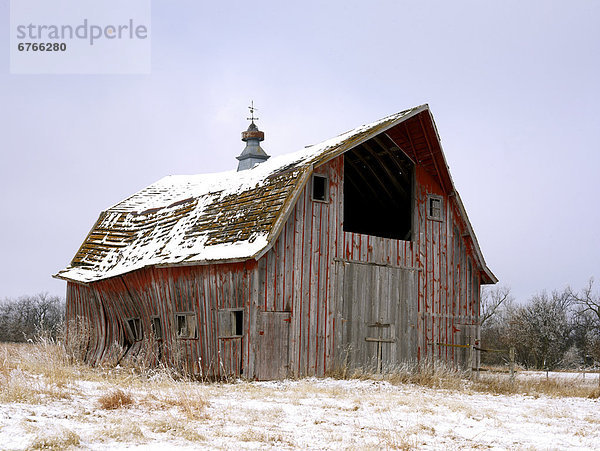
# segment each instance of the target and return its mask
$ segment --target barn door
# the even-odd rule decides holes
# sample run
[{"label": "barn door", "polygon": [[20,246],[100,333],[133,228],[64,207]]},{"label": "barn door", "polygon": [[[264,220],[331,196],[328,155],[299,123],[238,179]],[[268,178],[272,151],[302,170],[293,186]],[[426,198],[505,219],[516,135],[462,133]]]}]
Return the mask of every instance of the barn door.
[{"label": "barn door", "polygon": [[378,372],[389,370],[393,365],[412,359],[416,340],[416,316],[414,312],[416,305],[416,299],[414,291],[414,271],[389,266],[354,263],[344,263],[343,273],[342,308],[342,321],[343,325],[342,338],[345,360],[350,367],[361,367]]},{"label": "barn door", "polygon": [[219,349],[218,353],[219,361],[219,374],[223,377],[236,377],[243,374],[243,359],[242,354],[244,330],[244,308],[225,308],[217,311],[219,342]]},{"label": "barn door", "polygon": [[285,378],[288,374],[289,337],[290,319],[291,315],[290,312],[260,312],[259,317],[258,353],[258,360],[256,364],[256,375],[259,380],[268,380]]}]

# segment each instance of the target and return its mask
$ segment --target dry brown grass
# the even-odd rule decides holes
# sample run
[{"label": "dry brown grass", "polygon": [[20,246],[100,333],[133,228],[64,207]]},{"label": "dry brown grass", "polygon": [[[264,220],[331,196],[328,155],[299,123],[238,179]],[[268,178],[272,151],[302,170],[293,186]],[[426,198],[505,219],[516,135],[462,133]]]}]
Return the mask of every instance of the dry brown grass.
[{"label": "dry brown grass", "polygon": [[596,399],[600,398],[600,387],[593,389],[588,395],[587,397],[591,399]]},{"label": "dry brown grass", "polygon": [[534,396],[546,395],[552,397],[566,397],[597,398],[600,394],[600,389],[582,383],[576,380],[570,381],[562,379],[552,378],[527,378],[517,377],[512,382],[507,375],[492,375],[483,375],[480,379],[469,384],[469,388],[477,392],[508,395],[519,394]]},{"label": "dry brown grass", "polygon": [[81,372],[87,370],[91,373],[88,366],[70,363],[65,350],[61,343],[49,339],[41,338],[35,343],[0,343],[0,375],[5,378],[11,376],[16,370],[42,377],[58,387],[68,386],[82,377]]},{"label": "dry brown grass", "polygon": [[154,409],[165,410],[175,407],[190,420],[204,420],[208,418],[206,410],[211,404],[206,400],[209,387],[214,386],[196,382],[179,380],[173,378],[169,371],[156,373],[154,377],[150,379],[143,377],[138,377],[129,381],[130,387],[134,388],[146,394],[139,402]]},{"label": "dry brown grass", "polygon": [[39,437],[29,446],[28,450],[63,450],[72,448],[80,445],[80,439],[79,435],[72,431],[65,429],[58,434],[50,436],[45,436]]},{"label": "dry brown grass", "polygon": [[442,389],[462,391],[473,391],[482,393],[510,395],[515,394],[523,394],[532,396],[573,397],[596,399],[600,397],[600,388],[589,384],[584,384],[577,380],[567,380],[559,378],[524,378],[516,377],[512,382],[507,372],[495,373],[485,373],[475,380],[471,378],[469,373],[443,363],[428,360],[420,363],[409,363],[385,369],[382,373],[362,369],[338,371],[329,375],[332,377],[344,379],[377,380],[386,381],[394,385],[411,384],[437,389]]},{"label": "dry brown grass", "polygon": [[346,369],[338,370],[329,374],[330,377],[341,379],[378,380],[386,381],[394,385],[409,384],[413,384],[431,388],[452,389],[463,389],[467,386],[466,374],[462,371],[441,362],[428,360],[419,363],[415,362],[410,362],[390,367],[384,368],[382,372],[378,373],[369,368],[365,369]]},{"label": "dry brown grass", "polygon": [[162,434],[168,434],[172,436],[184,439],[191,442],[196,442],[194,443],[209,441],[208,437],[195,429],[194,425],[176,418],[171,416],[151,421],[148,425],[149,428],[152,432]]},{"label": "dry brown grass", "polygon": [[130,393],[127,393],[120,389],[115,389],[110,392],[103,395],[98,399],[98,403],[101,408],[107,410],[112,410],[130,406],[134,404],[134,400]]},{"label": "dry brown grass", "polygon": [[[110,386],[145,387],[150,386],[162,389],[176,386],[178,381],[187,381],[177,373],[165,367],[151,368],[144,362],[137,362],[141,366],[135,366],[136,361],[116,367],[106,366],[91,367],[76,358],[78,352],[65,348],[61,342],[41,338],[34,343],[0,343],[0,398],[6,401],[23,399],[34,399],[36,394],[57,398],[68,396],[70,391],[81,381],[106,383]],[[31,383],[31,375],[37,382]],[[27,386],[22,386],[26,378]],[[23,395],[18,393],[23,390]]]},{"label": "dry brown grass", "polygon": [[[61,399],[70,398],[69,386],[75,379],[75,375],[65,359],[60,347],[56,343],[46,340],[42,340],[35,344],[26,343],[18,344],[0,343],[0,402],[26,402],[34,404],[44,402],[51,399]],[[32,375],[38,376],[34,380],[30,379]]]},{"label": "dry brown grass", "polygon": [[195,420],[202,420],[207,419],[206,408],[210,405],[201,389],[188,384],[179,383],[175,382],[169,389],[162,391],[159,395],[151,394],[144,400],[147,404],[158,407],[161,409],[167,409],[171,407],[177,407],[181,413],[185,415],[188,419]]},{"label": "dry brown grass", "polygon": [[209,404],[202,396],[200,393],[178,393],[175,398],[167,402],[179,408],[181,412],[191,419],[206,419],[207,417],[205,411]]},{"label": "dry brown grass", "polygon": [[396,427],[386,427],[377,432],[377,436],[379,440],[379,448],[407,451],[410,450],[415,450],[420,448],[421,436],[422,432],[418,426],[415,426],[407,430],[395,428]]},{"label": "dry brown grass", "polygon": [[295,446],[293,442],[280,433],[274,433],[272,432],[254,428],[249,428],[236,435],[239,440],[243,442],[254,442],[264,444],[268,444],[272,446],[282,447],[284,446],[291,447]]},{"label": "dry brown grass", "polygon": [[122,422],[117,422],[104,426],[98,435],[99,441],[106,442],[111,441],[135,443],[137,445],[142,444],[147,442],[147,438],[144,434],[140,426],[130,421],[120,421]]}]

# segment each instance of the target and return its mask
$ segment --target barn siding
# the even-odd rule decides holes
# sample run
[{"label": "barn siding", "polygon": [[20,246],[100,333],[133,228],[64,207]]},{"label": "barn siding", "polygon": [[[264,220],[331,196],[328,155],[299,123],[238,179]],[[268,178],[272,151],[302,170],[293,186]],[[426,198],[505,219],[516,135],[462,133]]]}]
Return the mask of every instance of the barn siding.
[{"label": "barn siding", "polygon": [[[69,283],[67,290],[67,316],[71,321],[68,327],[69,341],[74,344],[78,338],[89,341],[89,351],[85,359],[92,364],[98,364],[104,361],[136,357],[145,359],[144,364],[151,365],[158,363],[159,357],[158,346],[161,346],[160,359],[180,370],[204,377],[221,377],[244,374],[244,368],[251,367],[254,363],[250,346],[250,326],[253,320],[250,307],[252,296],[256,294],[253,287],[256,262],[250,261],[245,263],[161,268],[145,268],[123,276],[104,280],[88,286]],[[244,308],[244,335],[240,338],[219,338],[218,315],[219,309]],[[196,315],[198,338],[182,339],[177,337],[176,313],[192,312]],[[126,324],[127,318],[141,318],[144,340],[135,342]],[[157,343],[149,338],[151,331],[151,319],[156,316],[160,317],[163,339]],[[132,346],[127,349],[128,341]],[[144,348],[152,345],[153,349]]]},{"label": "barn siding", "polygon": [[[310,180],[300,196],[272,249],[258,263],[259,286],[264,302],[259,303],[264,311],[287,311],[291,313],[289,368],[288,374],[292,376],[323,375],[343,359],[340,344],[342,338],[340,323],[343,319],[340,302],[343,288],[339,279],[341,270],[335,265],[335,261],[362,262],[416,270],[417,297],[414,308],[418,317],[416,345],[407,345],[415,359],[433,356],[462,365],[466,363],[466,351],[439,344],[472,344],[476,338],[474,325],[478,316],[479,277],[474,271],[470,274],[467,268],[473,260],[471,251],[462,235],[465,229],[450,196],[445,193],[435,178],[422,168],[416,167],[416,186],[415,217],[412,241],[396,240],[343,231],[343,157],[339,157],[315,169],[314,173],[329,176],[329,203],[312,201]],[[428,193],[444,196],[444,221],[427,220],[426,202]]]}]

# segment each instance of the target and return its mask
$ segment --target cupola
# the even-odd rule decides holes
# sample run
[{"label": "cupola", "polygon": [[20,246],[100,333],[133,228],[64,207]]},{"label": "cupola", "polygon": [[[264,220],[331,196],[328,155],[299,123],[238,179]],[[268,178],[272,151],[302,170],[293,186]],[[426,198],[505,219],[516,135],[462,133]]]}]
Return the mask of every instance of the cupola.
[{"label": "cupola", "polygon": [[264,132],[260,131],[255,123],[259,118],[254,117],[254,113],[257,109],[254,107],[252,102],[250,107],[251,117],[247,119],[251,121],[251,123],[246,131],[242,132],[242,141],[246,142],[246,146],[240,155],[236,157],[239,161],[237,172],[244,170],[249,169],[265,161],[271,157],[260,147],[260,142],[264,140]]}]

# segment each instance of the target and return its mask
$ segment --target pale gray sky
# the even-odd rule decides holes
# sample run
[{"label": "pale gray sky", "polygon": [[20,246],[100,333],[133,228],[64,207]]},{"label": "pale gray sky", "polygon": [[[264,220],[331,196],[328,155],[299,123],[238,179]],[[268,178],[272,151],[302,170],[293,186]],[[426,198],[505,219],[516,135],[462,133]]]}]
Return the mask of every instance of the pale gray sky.
[{"label": "pale gray sky", "polygon": [[166,175],[211,172],[234,169],[243,146],[239,133],[247,127],[247,104],[254,98],[266,138],[263,148],[272,155],[291,152],[354,127],[419,104],[429,103],[436,120],[450,168],[490,268],[522,300],[541,290],[583,286],[590,276],[600,277],[600,111],[600,1],[399,1],[207,2],[195,0],[152,1],[152,71],[151,75],[9,75],[9,0],[0,0],[0,126],[0,298],[46,291],[64,296],[65,283],[50,276],[69,263],[100,211]]}]

